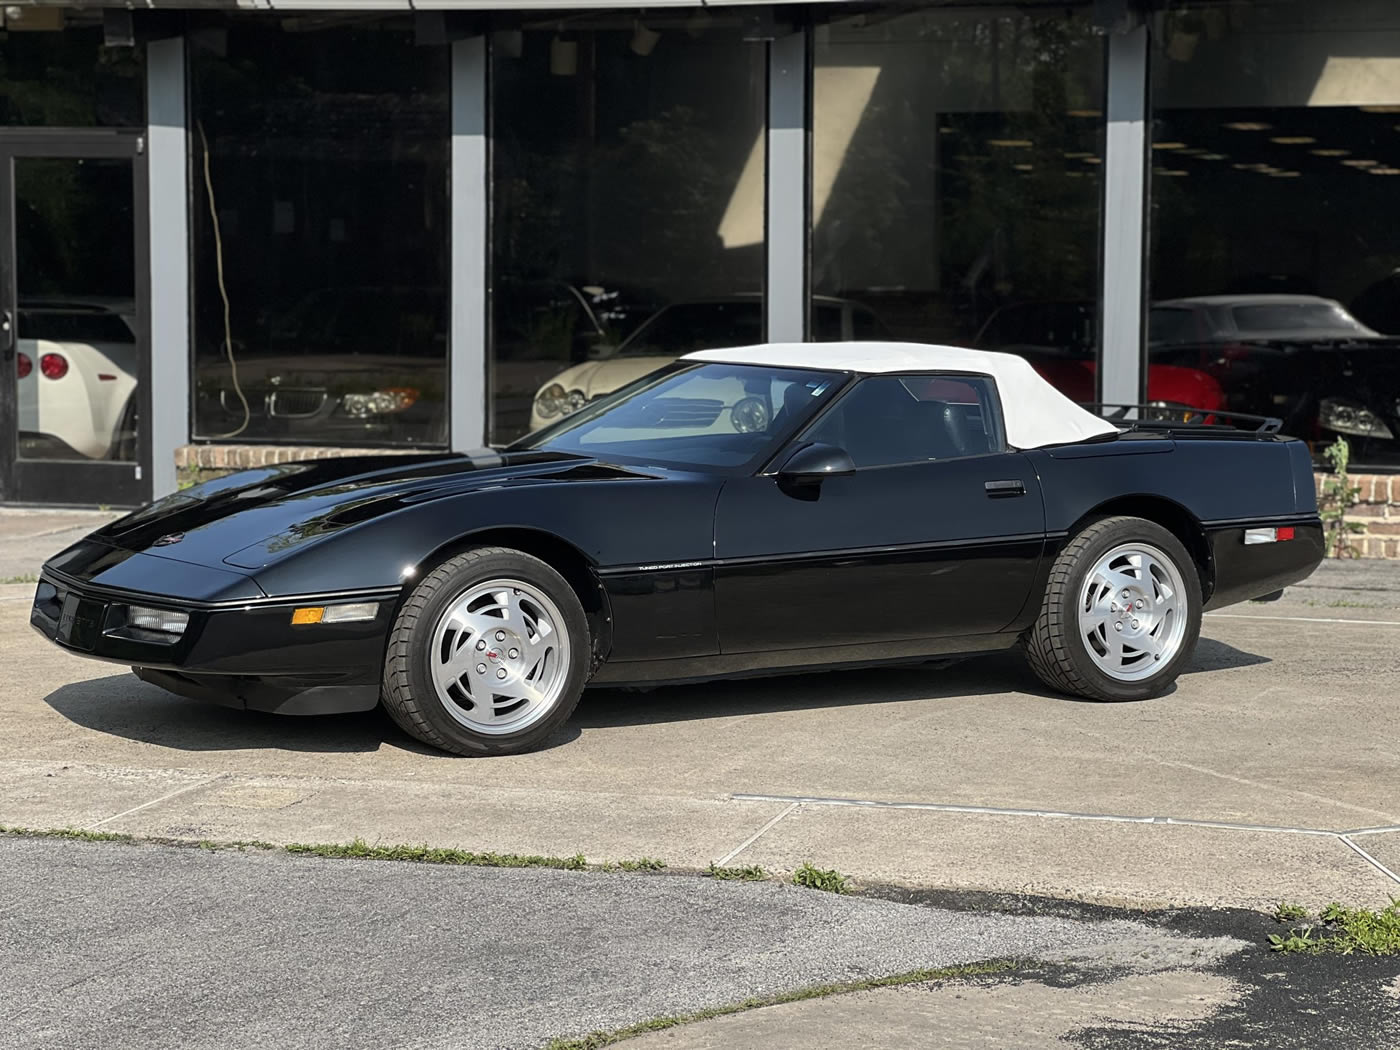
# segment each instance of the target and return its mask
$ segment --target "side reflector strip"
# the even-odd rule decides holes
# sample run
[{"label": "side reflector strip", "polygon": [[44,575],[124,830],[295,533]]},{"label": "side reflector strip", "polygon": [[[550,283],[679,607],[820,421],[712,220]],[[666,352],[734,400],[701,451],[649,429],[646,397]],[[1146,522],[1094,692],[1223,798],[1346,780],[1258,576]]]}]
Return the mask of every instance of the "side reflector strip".
[{"label": "side reflector strip", "polygon": [[1294,540],[1295,536],[1295,527],[1279,527],[1275,528],[1262,528],[1246,529],[1243,542],[1248,545],[1286,541]]}]

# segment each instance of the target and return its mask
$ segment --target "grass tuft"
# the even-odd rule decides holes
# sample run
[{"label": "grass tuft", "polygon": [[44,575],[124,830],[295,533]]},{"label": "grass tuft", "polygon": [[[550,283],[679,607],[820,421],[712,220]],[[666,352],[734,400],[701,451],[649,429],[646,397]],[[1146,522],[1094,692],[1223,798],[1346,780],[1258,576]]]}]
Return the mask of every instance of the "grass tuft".
[{"label": "grass tuft", "polygon": [[1295,922],[1307,918],[1308,914],[1306,909],[1296,903],[1282,902],[1275,908],[1274,919],[1279,922]]},{"label": "grass tuft", "polygon": [[937,981],[944,981],[1003,973],[1017,965],[1012,959],[936,969],[919,970],[893,976],[818,985],[765,997],[750,998],[734,1004],[700,1010],[690,1013],[660,1017],[611,1031],[596,1031],[577,1038],[557,1038],[546,1044],[545,1050],[597,1050],[637,1036],[759,1008],[853,992]]},{"label": "grass tuft", "polygon": [[26,574],[9,576],[0,579],[0,584],[30,584],[37,583],[39,578],[37,574],[30,573]]},{"label": "grass tuft", "polygon": [[801,887],[839,894],[850,893],[850,879],[835,869],[819,869],[808,863],[804,863],[793,875],[792,880],[793,884]]},{"label": "grass tuft", "polygon": [[1286,935],[1272,934],[1268,939],[1272,950],[1284,953],[1309,954],[1359,954],[1384,956],[1400,954],[1400,899],[1393,899],[1387,907],[1378,911],[1361,908],[1350,909],[1334,901],[1321,911],[1318,923],[1290,929]]},{"label": "grass tuft", "polygon": [[586,870],[589,866],[585,856],[561,857],[477,852],[445,847],[430,847],[426,845],[371,845],[358,838],[349,844],[313,844],[293,843],[284,847],[287,853],[314,855],[318,857],[381,860],[446,865],[463,865],[514,868],[536,867],[569,870]]},{"label": "grass tuft", "polygon": [[706,873],[710,877],[720,880],[761,881],[768,879],[769,875],[762,867],[755,865],[732,867],[720,867],[712,861]]},{"label": "grass tuft", "polygon": [[97,831],[69,827],[45,829],[0,825],[0,834],[29,838],[53,838],[99,842],[114,842],[133,843],[137,841],[134,836],[124,833]]}]

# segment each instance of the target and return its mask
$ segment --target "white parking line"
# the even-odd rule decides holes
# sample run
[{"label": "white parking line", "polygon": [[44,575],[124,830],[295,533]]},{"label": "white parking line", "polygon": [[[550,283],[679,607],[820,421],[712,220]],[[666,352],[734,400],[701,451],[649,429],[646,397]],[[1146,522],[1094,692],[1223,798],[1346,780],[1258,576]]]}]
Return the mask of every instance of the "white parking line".
[{"label": "white parking line", "polygon": [[1281,616],[1270,616],[1242,614],[1206,613],[1209,618],[1226,618],[1269,621],[1277,621],[1384,626],[1400,627],[1400,621],[1386,621],[1351,619]]}]

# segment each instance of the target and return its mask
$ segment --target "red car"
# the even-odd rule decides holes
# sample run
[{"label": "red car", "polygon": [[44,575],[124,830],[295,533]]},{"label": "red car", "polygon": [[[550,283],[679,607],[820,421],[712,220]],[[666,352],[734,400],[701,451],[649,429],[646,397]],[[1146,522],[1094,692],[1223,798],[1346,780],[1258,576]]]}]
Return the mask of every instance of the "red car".
[{"label": "red car", "polygon": [[[1062,301],[1017,304],[1000,308],[991,315],[974,340],[977,347],[1014,353],[1027,359],[1043,377],[1073,401],[1089,403],[1097,401],[1096,306],[1093,302]],[[1223,410],[1227,407],[1224,389],[1215,378],[1203,370],[1176,365],[1149,363],[1147,370],[1147,401],[1154,405],[1187,407],[1204,410]]]}]

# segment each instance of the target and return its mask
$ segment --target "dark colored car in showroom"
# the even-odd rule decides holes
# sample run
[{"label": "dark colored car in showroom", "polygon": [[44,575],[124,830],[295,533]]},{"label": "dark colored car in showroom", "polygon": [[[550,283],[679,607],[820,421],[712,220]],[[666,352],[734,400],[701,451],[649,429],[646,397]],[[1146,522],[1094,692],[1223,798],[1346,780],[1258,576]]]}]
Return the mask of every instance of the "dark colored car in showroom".
[{"label": "dark colored car in showroom", "polygon": [[896,342],[773,345],[692,353],[497,453],[328,459],[241,472],[173,495],[103,527],[44,565],[30,616],[36,630],[68,651],[132,666],[138,675],[175,693],[243,708],[305,714],[385,708],[406,731],[428,744],[463,754],[509,753],[540,745],[568,719],[586,684],[635,685],[967,655],[1019,646],[1051,689],[1103,701],[1160,696],[1191,660],[1204,610],[1269,595],[1313,572],[1324,551],[1307,447],[1264,430],[1143,423],[1113,425],[1063,398],[1020,357]]},{"label": "dark colored car in showroom", "polygon": [[1336,301],[1313,295],[1271,293],[1189,297],[1155,302],[1149,312],[1148,362],[1195,368],[1216,378],[1226,392],[1228,410],[1281,418],[1284,432],[1308,441],[1316,453],[1340,436],[1349,441],[1353,463],[1400,468],[1400,338],[1383,336],[1358,320]]}]

